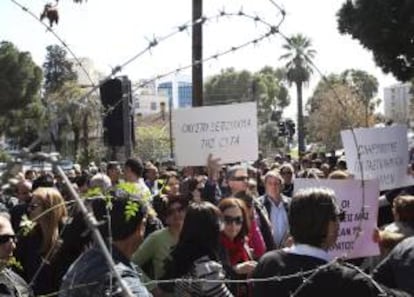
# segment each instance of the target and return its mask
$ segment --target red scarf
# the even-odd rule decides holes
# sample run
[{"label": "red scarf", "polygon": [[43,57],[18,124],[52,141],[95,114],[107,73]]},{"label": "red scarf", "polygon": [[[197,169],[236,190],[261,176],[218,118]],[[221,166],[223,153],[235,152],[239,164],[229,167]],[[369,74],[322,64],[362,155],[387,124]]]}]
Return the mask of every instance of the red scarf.
[{"label": "red scarf", "polygon": [[232,241],[226,236],[222,233],[221,232],[220,239],[221,243],[224,247],[228,253],[230,261],[230,264],[233,266],[239,263],[241,263],[250,260],[247,252],[244,246],[244,240],[242,239],[236,239]]}]

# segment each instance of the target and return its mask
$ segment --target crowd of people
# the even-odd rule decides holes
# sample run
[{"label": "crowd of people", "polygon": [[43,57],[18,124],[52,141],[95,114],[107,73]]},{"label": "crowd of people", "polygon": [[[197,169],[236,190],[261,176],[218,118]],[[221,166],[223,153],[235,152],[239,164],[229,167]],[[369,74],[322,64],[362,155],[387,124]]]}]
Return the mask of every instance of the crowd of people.
[{"label": "crowd of people", "polygon": [[122,163],[113,161],[97,166],[89,166],[83,169],[77,164],[67,172],[71,185],[97,220],[98,226],[115,263],[115,270],[123,280],[122,285],[106,259],[104,254],[94,241],[84,218],[62,177],[52,172],[38,172],[31,170],[19,173],[8,194],[2,193],[0,212],[0,296],[122,296],[126,286],[133,296],[330,296],[414,296],[414,286],[411,278],[414,273],[414,198],[412,188],[397,189],[382,193],[378,219],[378,229],[372,238],[380,247],[381,255],[371,259],[332,259],[328,252],[337,240],[341,214],[334,192],[320,187],[294,191],[294,178],[335,179],[353,178],[347,171],[345,158],[328,158],[322,154],[311,154],[298,161],[284,155],[277,155],[270,159],[259,158],[255,163],[223,165],[210,155],[204,167],[183,167],[131,158]]}]

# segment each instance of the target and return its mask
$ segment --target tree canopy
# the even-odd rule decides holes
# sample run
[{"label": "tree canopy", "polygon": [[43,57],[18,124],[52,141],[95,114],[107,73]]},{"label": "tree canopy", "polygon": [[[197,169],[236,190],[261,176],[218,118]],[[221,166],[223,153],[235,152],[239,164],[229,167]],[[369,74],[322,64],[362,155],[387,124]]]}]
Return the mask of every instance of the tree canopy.
[{"label": "tree canopy", "polygon": [[0,44],[0,116],[3,116],[9,113],[10,111],[22,109],[39,97],[39,91],[41,86],[42,76],[42,70],[33,61],[30,54],[27,52],[21,52],[11,43],[3,40]]},{"label": "tree canopy", "polygon": [[312,60],[317,52],[312,47],[311,40],[301,34],[297,34],[290,37],[287,43],[283,45],[283,49],[287,52],[279,58],[286,61],[286,76],[287,80],[290,84],[294,83],[296,85],[298,116],[298,141],[299,153],[303,153],[305,150],[305,134],[304,130],[303,107],[302,88],[304,84],[307,84],[313,71],[312,66]]},{"label": "tree canopy", "polygon": [[379,103],[375,96],[378,89],[378,83],[376,78],[364,71],[351,69],[345,71],[340,74],[332,74],[320,81],[317,86],[312,96],[308,101],[307,106],[309,117],[307,125],[311,141],[323,143],[327,149],[337,149],[341,147],[340,138],[340,131],[344,129],[348,129],[352,127],[371,126],[375,123],[375,118],[374,114],[375,108]]},{"label": "tree canopy", "polygon": [[71,81],[75,81],[77,78],[77,74],[73,71],[72,67],[72,63],[66,58],[67,54],[66,50],[62,47],[58,45],[51,45],[46,48],[47,52],[45,61],[43,65],[45,79],[44,86],[45,92],[46,94],[58,92],[62,88],[66,82]]},{"label": "tree canopy", "polygon": [[343,34],[349,34],[355,39],[359,40],[362,45],[373,52],[374,58],[376,63],[384,72],[392,74],[402,81],[407,81],[414,77],[414,44],[413,40],[414,32],[414,1],[410,0],[394,1],[368,0],[347,0],[340,9],[337,14],[338,18],[338,29]]},{"label": "tree canopy", "polygon": [[280,69],[276,69],[268,66],[255,73],[250,72],[245,70],[241,71],[237,71],[232,68],[222,70],[220,74],[210,77],[205,84],[205,96],[204,94],[205,105],[223,104],[237,102],[257,101],[258,105],[258,119],[261,124],[269,120],[273,111],[285,108],[290,102],[287,89],[283,84],[284,71]]},{"label": "tree canopy", "polygon": [[336,84],[341,83],[345,85],[351,89],[355,94],[358,99],[366,106],[370,107],[370,105],[375,104],[375,96],[378,91],[378,80],[374,76],[370,74],[365,71],[356,69],[348,69],[339,74],[331,74],[324,79],[319,82],[315,89],[314,93],[309,99],[307,103],[307,108],[309,112],[312,112],[319,108],[322,103],[323,105],[322,94],[326,92]]}]

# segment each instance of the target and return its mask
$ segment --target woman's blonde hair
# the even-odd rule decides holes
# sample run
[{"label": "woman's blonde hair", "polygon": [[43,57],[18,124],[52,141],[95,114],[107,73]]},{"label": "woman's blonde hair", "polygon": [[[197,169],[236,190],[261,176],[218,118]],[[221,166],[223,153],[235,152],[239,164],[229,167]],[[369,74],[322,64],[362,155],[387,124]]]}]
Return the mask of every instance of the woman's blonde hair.
[{"label": "woman's blonde hair", "polygon": [[42,241],[41,251],[43,255],[49,253],[52,248],[59,238],[54,237],[55,231],[59,229],[59,224],[63,223],[64,220],[67,216],[67,211],[64,200],[58,189],[42,187],[37,189],[33,193],[33,198],[37,198],[39,200],[43,213],[39,216],[37,220],[41,229],[43,238]]}]

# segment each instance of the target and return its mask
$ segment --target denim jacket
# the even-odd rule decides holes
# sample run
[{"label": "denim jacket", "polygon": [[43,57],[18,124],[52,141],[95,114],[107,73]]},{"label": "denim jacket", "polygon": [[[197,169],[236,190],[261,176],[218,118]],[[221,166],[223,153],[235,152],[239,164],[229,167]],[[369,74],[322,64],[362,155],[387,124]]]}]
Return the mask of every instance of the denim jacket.
[{"label": "denim jacket", "polygon": [[27,283],[18,275],[9,268],[3,268],[0,272],[0,297],[29,297],[34,296],[32,291],[29,287]]},{"label": "denim jacket", "polygon": [[[83,297],[122,296],[122,291],[116,279],[112,274],[104,256],[97,246],[83,253],[72,265],[64,277],[60,288],[59,297]],[[141,275],[138,271],[136,266],[117,250],[115,246],[112,246],[112,256],[115,263],[115,268],[119,273],[123,281],[130,289],[134,296],[145,297],[150,297],[152,296],[141,282]]]}]

